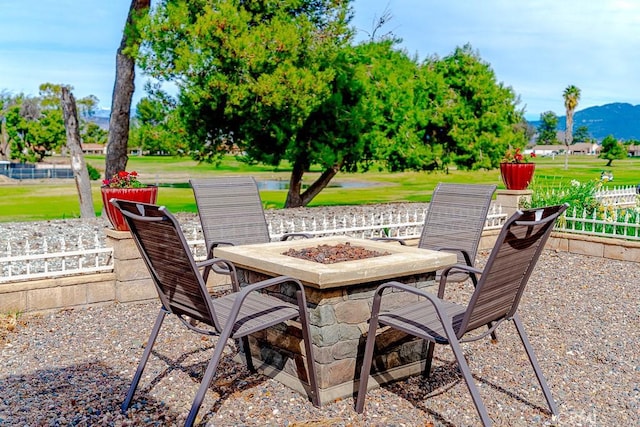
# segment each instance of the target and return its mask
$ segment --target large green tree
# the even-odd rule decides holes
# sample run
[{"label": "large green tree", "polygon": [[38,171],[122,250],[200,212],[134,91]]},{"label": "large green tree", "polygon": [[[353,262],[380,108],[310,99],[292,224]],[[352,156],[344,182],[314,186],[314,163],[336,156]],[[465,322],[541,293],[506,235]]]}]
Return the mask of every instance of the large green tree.
[{"label": "large green tree", "polygon": [[608,167],[612,165],[613,160],[620,159],[625,159],[627,156],[627,150],[624,145],[617,140],[611,135],[609,135],[603,139],[601,145],[601,151],[598,158],[609,160],[606,165]]},{"label": "large green tree", "polygon": [[557,134],[558,116],[552,111],[546,111],[540,115],[540,122],[537,129],[538,133],[537,142],[539,144],[550,145],[554,145],[558,143]]},{"label": "large green tree", "polygon": [[572,143],[573,121],[575,110],[579,102],[581,94],[580,89],[573,85],[569,85],[563,92],[564,103],[566,111],[566,119],[565,142],[565,160],[564,169],[568,170],[568,163],[569,147]]},{"label": "large green tree", "polygon": [[522,147],[526,146],[525,130],[522,126],[523,118],[523,111],[518,109],[519,99],[511,88],[497,81],[495,74],[488,63],[482,60],[477,51],[468,44],[462,47],[457,47],[453,53],[441,59],[436,57],[428,60],[424,67],[443,77],[446,87],[437,89],[431,96],[435,104],[433,109],[436,115],[426,128],[429,144],[442,144],[444,165],[452,162],[462,169],[496,168],[508,147]]},{"label": "large green tree", "polygon": [[589,142],[591,139],[590,132],[588,127],[584,125],[580,125],[573,134],[573,140],[575,143],[582,142]]},{"label": "large green tree", "polygon": [[22,95],[17,95],[6,112],[6,129],[9,143],[11,147],[11,158],[23,162],[37,162],[43,159],[47,153],[57,149],[65,144],[65,132],[61,109],[48,103],[46,99],[39,97],[29,97]]},{"label": "large green tree", "polygon": [[176,155],[184,153],[187,149],[185,142],[185,132],[179,119],[174,99],[160,89],[147,86],[149,96],[142,98],[136,106],[136,115],[131,127],[129,146],[140,148],[145,152],[166,155]]},{"label": "large green tree", "polygon": [[[246,153],[246,159],[276,166],[286,159],[292,168],[286,207],[307,205],[339,171],[354,171],[368,168],[375,162],[391,170],[426,170],[443,169],[450,164],[472,169],[496,167],[508,145],[522,147],[526,143],[521,111],[516,110],[518,100],[511,89],[496,82],[494,73],[469,46],[457,49],[453,55],[419,64],[402,51],[395,49],[395,38],[389,37],[354,45],[350,28],[348,1],[322,0],[313,1],[247,2],[236,0],[203,0],[196,2],[165,0],[153,11],[144,29],[144,38],[139,63],[154,78],[173,81],[179,88],[177,110],[182,120],[190,153],[198,159],[215,162],[232,147]],[[303,175],[313,167],[321,167],[320,176],[306,188],[302,188]]]},{"label": "large green tree", "polygon": [[[67,140],[65,130],[61,102],[62,84],[44,83],[39,86],[39,96],[26,96],[22,94],[7,97],[5,101],[3,130],[7,143],[11,149],[10,158],[22,162],[39,162],[50,153],[64,148]],[[88,142],[104,143],[106,139],[106,132],[87,119],[90,114],[89,109],[94,108],[98,101],[95,96],[90,95],[77,101],[83,114],[80,118],[80,135],[83,143]],[[2,150],[8,154],[8,148]]]},{"label": "large green tree", "polygon": [[[293,168],[286,206],[300,206],[308,203],[350,159],[358,157],[351,152],[361,144],[348,136],[356,136],[362,125],[356,108],[363,90],[353,78],[355,71],[349,62],[357,53],[344,49],[350,39],[347,1],[320,0],[312,2],[293,0],[278,2],[246,2],[234,0],[203,0],[198,2],[178,1],[164,1],[154,11],[147,29],[141,64],[153,77],[172,80],[178,84],[180,109],[192,154],[200,160],[215,161],[233,145],[245,152],[250,160],[276,165],[287,159]],[[323,169],[321,176],[303,192],[302,176],[318,159]],[[324,114],[339,118],[331,127]]]}]

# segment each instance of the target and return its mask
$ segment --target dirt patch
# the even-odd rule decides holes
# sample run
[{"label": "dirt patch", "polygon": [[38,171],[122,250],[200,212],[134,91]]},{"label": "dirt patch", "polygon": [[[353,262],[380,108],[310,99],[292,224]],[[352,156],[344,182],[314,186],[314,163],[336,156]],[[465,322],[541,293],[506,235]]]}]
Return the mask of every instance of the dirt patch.
[{"label": "dirt patch", "polygon": [[0,344],[7,342],[9,333],[14,332],[19,324],[19,313],[15,312],[7,314],[5,313],[0,313]]},{"label": "dirt patch", "polygon": [[391,253],[387,252],[382,252],[370,250],[359,246],[353,246],[348,242],[334,245],[319,245],[315,247],[304,248],[298,250],[290,249],[282,254],[284,255],[325,264],[331,264],[341,262],[364,259],[388,255]]}]

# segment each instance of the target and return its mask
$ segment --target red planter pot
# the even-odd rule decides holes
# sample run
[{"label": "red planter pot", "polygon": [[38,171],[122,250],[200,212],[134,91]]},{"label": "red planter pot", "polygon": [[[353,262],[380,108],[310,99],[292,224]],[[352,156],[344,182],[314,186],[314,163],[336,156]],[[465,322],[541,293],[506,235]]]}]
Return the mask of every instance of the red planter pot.
[{"label": "red planter pot", "polygon": [[148,186],[140,188],[119,188],[101,187],[101,192],[103,203],[108,218],[114,228],[119,231],[129,231],[129,228],[120,211],[108,201],[113,198],[130,201],[137,202],[155,204],[157,199],[158,186]]},{"label": "red planter pot", "polygon": [[501,163],[500,165],[501,177],[507,189],[512,190],[525,190],[532,180],[535,168],[535,163]]}]

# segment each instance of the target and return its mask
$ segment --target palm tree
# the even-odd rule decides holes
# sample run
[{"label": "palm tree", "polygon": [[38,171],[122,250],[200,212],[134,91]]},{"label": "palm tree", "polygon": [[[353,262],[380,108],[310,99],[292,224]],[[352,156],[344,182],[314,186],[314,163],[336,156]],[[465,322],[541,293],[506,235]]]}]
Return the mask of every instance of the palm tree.
[{"label": "palm tree", "polygon": [[572,142],[573,117],[575,109],[579,103],[580,95],[580,89],[573,85],[569,85],[563,92],[564,103],[566,110],[566,120],[565,143],[565,162],[564,169],[568,171],[568,159],[569,147]]}]

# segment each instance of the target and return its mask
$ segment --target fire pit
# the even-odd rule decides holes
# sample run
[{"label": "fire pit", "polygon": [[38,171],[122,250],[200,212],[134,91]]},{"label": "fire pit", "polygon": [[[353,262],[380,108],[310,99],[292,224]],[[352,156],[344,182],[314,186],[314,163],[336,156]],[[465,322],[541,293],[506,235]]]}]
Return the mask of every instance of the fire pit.
[{"label": "fire pit", "polygon": [[[231,261],[236,265],[241,284],[253,283],[269,277],[287,275],[301,280],[305,287],[313,339],[315,359],[322,404],[352,395],[359,370],[360,346],[370,316],[373,294],[378,285],[389,280],[396,280],[422,288],[432,285],[435,271],[456,263],[456,254],[431,251],[393,243],[338,236],[333,237],[293,240],[260,244],[216,247],[214,255]],[[285,325],[278,325],[250,337],[251,352],[255,366],[259,366],[264,373],[292,388],[301,391],[308,387],[304,367],[306,355],[302,354],[301,331],[296,321]],[[382,336],[377,360],[379,372],[373,375],[368,384],[384,383],[420,373],[426,356],[426,347],[422,342],[408,339],[402,334],[393,331]],[[412,294],[398,292],[384,299],[389,308],[401,307],[418,299]],[[268,293],[284,300],[293,301],[292,287],[277,286],[269,289]]]},{"label": "fire pit", "polygon": [[359,246],[354,246],[349,242],[332,245],[325,244],[301,249],[291,248],[282,254],[289,256],[325,264],[331,264],[341,262],[359,260],[391,254],[387,251],[383,252],[372,250]]}]

